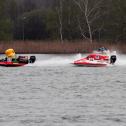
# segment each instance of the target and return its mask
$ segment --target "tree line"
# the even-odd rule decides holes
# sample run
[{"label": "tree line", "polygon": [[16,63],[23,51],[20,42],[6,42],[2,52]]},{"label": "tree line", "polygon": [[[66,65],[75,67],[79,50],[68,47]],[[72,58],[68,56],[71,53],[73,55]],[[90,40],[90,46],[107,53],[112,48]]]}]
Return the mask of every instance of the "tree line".
[{"label": "tree line", "polygon": [[61,40],[62,43],[65,40],[69,40],[88,39],[92,44],[92,40],[97,40],[102,41],[100,40],[126,41],[126,18],[125,14],[126,10],[126,0],[0,0],[0,40],[56,40]]}]

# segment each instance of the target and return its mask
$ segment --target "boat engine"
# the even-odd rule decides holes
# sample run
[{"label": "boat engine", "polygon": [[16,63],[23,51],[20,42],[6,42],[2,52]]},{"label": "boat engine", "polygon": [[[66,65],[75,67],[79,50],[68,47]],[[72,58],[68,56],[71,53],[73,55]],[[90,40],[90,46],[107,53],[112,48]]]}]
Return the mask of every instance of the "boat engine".
[{"label": "boat engine", "polygon": [[29,62],[32,63],[34,63],[36,61],[36,57],[34,56],[30,56]]},{"label": "boat engine", "polygon": [[117,59],[116,55],[111,55],[110,60],[110,64],[114,64],[115,63]]}]

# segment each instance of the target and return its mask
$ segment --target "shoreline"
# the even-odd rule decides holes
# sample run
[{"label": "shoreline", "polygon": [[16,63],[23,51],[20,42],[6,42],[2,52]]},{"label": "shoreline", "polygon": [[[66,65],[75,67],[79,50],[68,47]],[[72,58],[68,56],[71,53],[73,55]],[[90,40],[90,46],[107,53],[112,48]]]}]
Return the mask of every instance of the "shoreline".
[{"label": "shoreline", "polygon": [[82,53],[91,53],[92,51],[104,46],[105,47],[109,49],[111,51],[116,50],[117,52],[126,54],[126,44],[123,42],[113,43],[115,42],[99,42],[93,41],[92,45],[90,42],[86,41],[73,41],[75,42],[64,41],[64,43],[62,43],[59,41],[12,41],[4,42],[6,41],[1,41],[0,44],[0,54],[4,54],[5,50],[11,48],[13,48],[17,54],[65,54]]}]

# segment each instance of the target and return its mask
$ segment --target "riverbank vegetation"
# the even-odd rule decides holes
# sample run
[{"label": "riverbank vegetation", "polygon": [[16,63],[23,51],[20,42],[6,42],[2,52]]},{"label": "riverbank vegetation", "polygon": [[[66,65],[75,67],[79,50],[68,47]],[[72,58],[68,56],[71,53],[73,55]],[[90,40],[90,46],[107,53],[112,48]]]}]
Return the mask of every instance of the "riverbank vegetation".
[{"label": "riverbank vegetation", "polygon": [[0,53],[4,53],[7,48],[13,48],[16,52],[17,53],[34,53],[39,54],[43,53],[47,54],[51,53],[59,53],[63,54],[68,53],[66,54],[73,53],[89,53],[96,49],[100,48],[98,47],[103,47],[103,46],[111,50],[111,51],[115,50],[119,53],[126,53],[126,44],[121,42],[104,42],[106,41],[99,42],[93,41],[91,45],[89,42],[90,41],[83,41],[79,40],[81,41],[76,41],[72,42],[68,41],[64,41],[64,43],[61,43],[61,41],[12,41],[0,42]]},{"label": "riverbank vegetation", "polygon": [[[125,52],[124,47],[126,39],[126,18],[125,14],[126,10],[126,0],[0,0],[0,40],[5,42],[0,42],[1,46],[0,48],[4,46],[8,47],[8,45],[15,46],[19,50],[23,50],[27,52],[30,50],[33,52],[59,52],[65,52],[62,50],[66,50],[66,52],[76,52],[85,48],[86,51],[98,44],[98,46],[102,44],[108,46],[109,44],[111,49],[111,42],[114,47],[121,49],[122,52]],[[38,48],[32,49],[33,45]],[[65,49],[68,47],[69,51]],[[88,48],[84,46],[88,46]]]}]

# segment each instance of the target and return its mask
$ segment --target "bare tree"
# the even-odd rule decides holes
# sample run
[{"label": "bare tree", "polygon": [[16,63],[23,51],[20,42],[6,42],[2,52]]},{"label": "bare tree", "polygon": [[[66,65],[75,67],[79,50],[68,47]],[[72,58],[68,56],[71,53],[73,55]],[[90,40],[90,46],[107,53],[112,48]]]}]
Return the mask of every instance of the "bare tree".
[{"label": "bare tree", "polygon": [[[75,3],[77,5],[84,16],[87,26],[89,35],[89,38],[89,39],[92,44],[92,31],[93,33],[92,26],[93,22],[97,20],[100,16],[100,12],[99,10],[101,6],[102,2],[102,0],[73,0]],[[82,31],[82,27],[81,24],[79,20],[79,18],[77,18],[79,26],[81,33],[84,38],[88,38],[85,34],[84,31],[83,29]]]},{"label": "bare tree", "polygon": [[59,26],[60,38],[60,39],[63,44],[63,0],[59,0],[59,7],[56,8],[58,13],[59,20],[60,28]]}]

